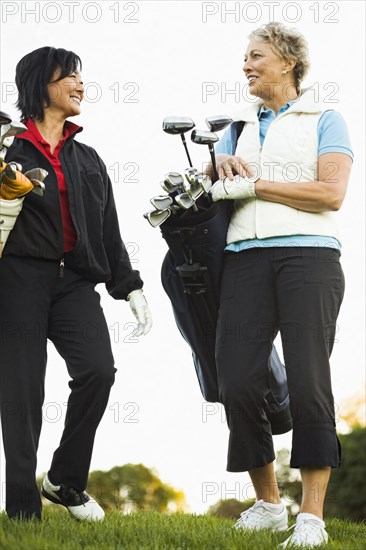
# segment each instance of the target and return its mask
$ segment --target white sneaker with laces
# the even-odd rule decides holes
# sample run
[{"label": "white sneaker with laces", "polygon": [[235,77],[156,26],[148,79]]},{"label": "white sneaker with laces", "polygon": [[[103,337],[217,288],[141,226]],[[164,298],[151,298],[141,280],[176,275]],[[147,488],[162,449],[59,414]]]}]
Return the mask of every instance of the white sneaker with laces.
[{"label": "white sneaker with laces", "polygon": [[277,514],[270,510],[270,506],[267,506],[267,503],[262,500],[258,500],[251,508],[241,513],[240,518],[234,526],[237,529],[254,530],[269,529],[275,531],[285,531],[288,527],[288,515],[286,507],[282,504],[283,510]]},{"label": "white sneaker with laces", "polygon": [[297,517],[296,524],[289,529],[294,529],[292,535],[279,545],[279,548],[283,548],[304,547],[311,548],[328,543],[328,535],[325,529],[325,522],[318,517],[309,513],[300,513]]},{"label": "white sneaker with laces", "polygon": [[63,485],[62,484],[57,486],[51,483],[47,474],[43,481],[41,491],[43,496],[51,502],[65,506],[73,517],[79,520],[98,521],[103,520],[104,516],[104,511],[94,499],[84,491],[78,491],[71,487]]}]

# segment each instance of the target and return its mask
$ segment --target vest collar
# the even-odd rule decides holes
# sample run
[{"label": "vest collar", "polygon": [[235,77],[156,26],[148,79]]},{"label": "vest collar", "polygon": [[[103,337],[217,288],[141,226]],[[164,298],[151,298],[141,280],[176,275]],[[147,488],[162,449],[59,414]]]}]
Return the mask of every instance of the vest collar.
[{"label": "vest collar", "polygon": [[[319,101],[315,101],[315,90],[310,88],[306,88],[301,91],[299,98],[284,112],[279,115],[281,117],[294,112],[309,113],[316,113],[321,112],[325,109],[323,103],[320,98]],[[243,111],[243,110],[236,112],[232,117],[234,122],[238,121],[251,122],[258,122],[258,113],[263,103],[262,99],[252,104]]]}]

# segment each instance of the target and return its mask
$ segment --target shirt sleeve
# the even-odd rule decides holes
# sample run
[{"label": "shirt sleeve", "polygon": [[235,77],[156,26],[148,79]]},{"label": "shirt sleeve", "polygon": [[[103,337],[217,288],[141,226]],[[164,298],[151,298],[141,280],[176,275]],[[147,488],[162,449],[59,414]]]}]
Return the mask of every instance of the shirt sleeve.
[{"label": "shirt sleeve", "polygon": [[236,143],[236,124],[231,124],[229,128],[225,132],[218,142],[215,147],[215,154],[226,154],[235,155]]},{"label": "shirt sleeve", "polygon": [[346,123],[344,119],[340,113],[336,111],[326,111],[320,117],[318,125],[318,157],[325,153],[338,152],[348,154],[353,160],[353,153]]}]

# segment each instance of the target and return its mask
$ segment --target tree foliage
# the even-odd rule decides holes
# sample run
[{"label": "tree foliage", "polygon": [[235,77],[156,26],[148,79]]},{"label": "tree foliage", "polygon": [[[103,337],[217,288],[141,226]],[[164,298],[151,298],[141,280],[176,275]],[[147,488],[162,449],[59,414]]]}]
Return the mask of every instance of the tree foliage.
[{"label": "tree foliage", "polygon": [[366,519],[366,492],[365,488],[366,472],[366,428],[362,427],[355,427],[350,433],[339,435],[342,448],[342,458],[341,467],[332,471],[328,492],[326,500],[325,511],[328,516],[351,519],[355,521],[360,521]]},{"label": "tree foliage", "polygon": [[87,489],[98,501],[104,509],[108,510],[117,509],[127,512],[138,510],[152,510],[162,512],[172,509],[181,509],[184,505],[184,493],[162,482],[156,473],[142,464],[127,464],[122,466],[116,466],[108,471],[94,471],[90,474]]},{"label": "tree foliage", "polygon": [[[142,464],[128,464],[121,466],[116,466],[108,471],[102,471],[98,470],[90,473],[87,488],[87,492],[92,495],[105,510],[118,510],[127,513],[138,510],[146,510],[164,512],[171,510],[183,510],[185,507],[185,498],[184,493],[162,482],[155,471],[146,467]],[[42,481],[43,477],[38,481]]]},{"label": "tree foliage", "polygon": [[239,519],[241,512],[242,512],[250,508],[254,503],[256,499],[249,499],[245,501],[240,501],[236,499],[232,498],[232,499],[221,500],[209,507],[207,514],[210,515],[220,517],[224,517],[232,519]]}]

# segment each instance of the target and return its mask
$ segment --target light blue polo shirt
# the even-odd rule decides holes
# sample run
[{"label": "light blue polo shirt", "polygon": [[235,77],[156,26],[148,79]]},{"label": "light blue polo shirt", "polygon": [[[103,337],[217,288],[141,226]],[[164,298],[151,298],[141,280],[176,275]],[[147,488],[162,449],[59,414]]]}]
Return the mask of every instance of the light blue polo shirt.
[{"label": "light blue polo shirt", "polygon": [[[335,111],[326,111],[321,116],[318,123],[318,157],[323,154],[331,152],[338,152],[348,154],[353,160],[353,154],[346,124],[341,114]],[[287,246],[310,247],[314,246],[335,248],[340,250],[342,244],[335,238],[330,236],[306,235],[292,235],[288,236],[279,236],[262,239],[251,239],[239,241],[228,245],[224,250],[238,252],[249,248],[258,247],[280,247]],[[231,125],[226,131],[220,140],[215,149],[216,154],[225,154],[235,155],[236,145],[236,130],[235,125]],[[260,140],[262,146],[267,132],[271,123],[276,117],[275,113],[270,109],[266,109],[263,104],[258,113],[259,122]],[[287,104],[279,110],[278,114],[286,111],[295,101],[285,103]]]}]

